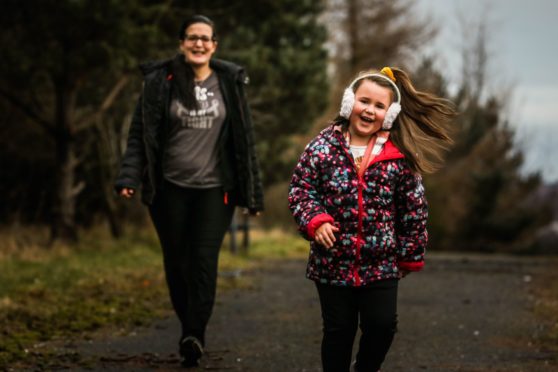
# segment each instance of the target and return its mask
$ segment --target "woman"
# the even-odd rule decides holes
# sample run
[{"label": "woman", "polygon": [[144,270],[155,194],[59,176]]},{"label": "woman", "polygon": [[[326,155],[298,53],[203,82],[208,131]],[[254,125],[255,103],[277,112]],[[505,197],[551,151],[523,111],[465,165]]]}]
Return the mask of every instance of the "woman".
[{"label": "woman", "polygon": [[226,231],[230,224],[235,205],[244,207],[254,215],[263,209],[263,193],[255,150],[251,117],[243,87],[248,81],[243,69],[233,63],[212,58],[217,48],[217,39],[213,22],[205,16],[195,15],[183,23],[179,33],[179,46],[181,53],[172,59],[140,66],[144,75],[143,91],[135,110],[125,153],[115,188],[122,197],[130,199],[142,185],[142,200],[148,207],[162,246],[165,272],[171,301],[182,326],[179,348],[182,364],[187,367],[198,365],[205,343],[205,331],[214,305],[219,249]]},{"label": "woman", "polygon": [[354,340],[359,323],[362,333],[354,367],[355,371],[378,371],[390,347],[396,330],[397,318],[396,312],[398,279],[422,268],[427,238],[427,206],[420,174],[433,171],[442,151],[451,141],[446,128],[454,114],[452,107],[444,100],[430,94],[416,91],[406,73],[399,69],[384,68],[379,72],[368,72],[357,77],[345,91],[339,117],[308,144],[295,169],[290,186],[289,205],[301,232],[312,243],[306,277],[315,281],[320,301],[323,321],[322,362],[324,372],[349,372]]}]

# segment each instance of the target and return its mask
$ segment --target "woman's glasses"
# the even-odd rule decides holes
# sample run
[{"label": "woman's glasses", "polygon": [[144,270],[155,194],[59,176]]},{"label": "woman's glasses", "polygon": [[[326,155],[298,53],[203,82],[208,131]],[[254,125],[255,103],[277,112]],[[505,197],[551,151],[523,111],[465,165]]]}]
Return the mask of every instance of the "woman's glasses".
[{"label": "woman's glasses", "polygon": [[190,35],[185,35],[185,40],[190,43],[194,45],[197,41],[201,40],[203,44],[208,44],[214,41],[214,39],[213,38],[206,35],[197,35],[194,34]]}]

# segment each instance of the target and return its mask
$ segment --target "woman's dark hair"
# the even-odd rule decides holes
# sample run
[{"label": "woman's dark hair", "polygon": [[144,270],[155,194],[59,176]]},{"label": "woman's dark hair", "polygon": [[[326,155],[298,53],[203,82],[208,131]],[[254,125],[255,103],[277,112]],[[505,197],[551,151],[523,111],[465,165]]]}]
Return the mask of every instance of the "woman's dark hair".
[{"label": "woman's dark hair", "polygon": [[180,28],[179,35],[179,40],[184,40],[185,36],[186,29],[191,25],[197,23],[203,23],[209,25],[212,29],[212,40],[216,40],[217,36],[215,28],[215,25],[213,21],[207,17],[203,15],[194,15],[189,18],[185,20],[182,24]]}]

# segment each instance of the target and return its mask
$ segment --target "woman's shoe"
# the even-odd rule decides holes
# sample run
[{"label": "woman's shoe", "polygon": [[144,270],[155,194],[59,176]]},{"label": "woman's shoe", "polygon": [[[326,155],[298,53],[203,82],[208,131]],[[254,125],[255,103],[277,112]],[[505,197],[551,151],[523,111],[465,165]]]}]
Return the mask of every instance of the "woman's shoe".
[{"label": "woman's shoe", "polygon": [[203,354],[203,347],[200,341],[196,337],[192,336],[189,336],[182,339],[179,345],[179,349],[181,364],[184,367],[195,367],[199,365],[199,360]]}]

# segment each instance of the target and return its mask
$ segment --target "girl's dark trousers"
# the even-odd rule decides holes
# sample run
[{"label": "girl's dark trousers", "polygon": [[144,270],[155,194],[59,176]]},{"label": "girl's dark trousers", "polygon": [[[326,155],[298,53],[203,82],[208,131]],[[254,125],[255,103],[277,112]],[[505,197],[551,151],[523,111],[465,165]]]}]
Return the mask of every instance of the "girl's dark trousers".
[{"label": "girl's dark trousers", "polygon": [[323,372],[348,372],[350,368],[353,345],[360,319],[361,336],[356,361],[355,370],[361,372],[374,372],[379,370],[392,343],[397,325],[397,301],[398,279],[390,279],[378,281],[364,287],[345,287],[316,283],[321,305],[323,324],[323,336],[321,349]]},{"label": "girl's dark trousers", "polygon": [[182,325],[182,338],[189,336],[195,337],[205,344],[205,330],[213,308],[215,298],[219,250],[226,232],[230,224],[234,210],[233,206],[225,204],[223,191],[221,187],[206,189],[181,188],[165,180],[149,209],[162,246],[165,273],[171,301],[175,311]]}]

